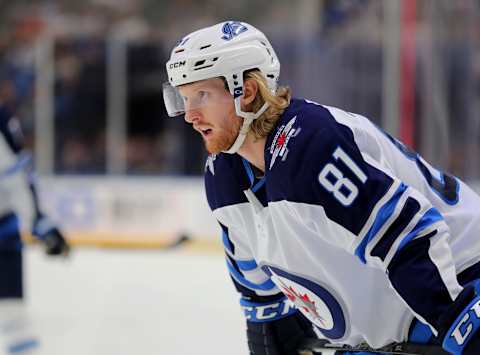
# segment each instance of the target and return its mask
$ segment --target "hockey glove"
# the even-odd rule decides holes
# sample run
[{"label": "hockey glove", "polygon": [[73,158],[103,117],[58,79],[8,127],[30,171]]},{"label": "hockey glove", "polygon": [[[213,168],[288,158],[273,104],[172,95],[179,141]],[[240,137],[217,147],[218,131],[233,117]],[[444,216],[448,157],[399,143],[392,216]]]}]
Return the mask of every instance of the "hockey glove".
[{"label": "hockey glove", "polygon": [[298,313],[269,322],[258,323],[247,321],[247,336],[249,349],[251,355],[288,355],[297,354],[297,349],[301,340],[307,336],[305,327],[308,326]]},{"label": "hockey glove", "polygon": [[480,354],[480,307],[479,280],[474,283],[465,287],[448,311],[440,320],[440,327],[441,331],[439,337],[442,341],[442,347],[449,352],[455,355],[476,355]]},{"label": "hockey glove", "polygon": [[43,215],[39,215],[35,220],[33,226],[32,234],[40,240],[43,244],[47,255],[59,255],[68,256],[70,248],[66,240],[59,229],[57,227],[49,218]]}]

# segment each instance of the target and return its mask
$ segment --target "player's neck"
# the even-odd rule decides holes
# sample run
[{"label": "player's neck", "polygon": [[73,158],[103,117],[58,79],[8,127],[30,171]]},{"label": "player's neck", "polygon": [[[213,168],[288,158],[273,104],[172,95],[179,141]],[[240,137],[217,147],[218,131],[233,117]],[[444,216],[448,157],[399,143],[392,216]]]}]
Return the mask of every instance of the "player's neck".
[{"label": "player's neck", "polygon": [[264,153],[266,141],[266,137],[260,138],[255,138],[251,132],[249,132],[244,142],[238,151],[239,156],[240,155],[252,164],[263,172],[265,171],[265,162]]}]

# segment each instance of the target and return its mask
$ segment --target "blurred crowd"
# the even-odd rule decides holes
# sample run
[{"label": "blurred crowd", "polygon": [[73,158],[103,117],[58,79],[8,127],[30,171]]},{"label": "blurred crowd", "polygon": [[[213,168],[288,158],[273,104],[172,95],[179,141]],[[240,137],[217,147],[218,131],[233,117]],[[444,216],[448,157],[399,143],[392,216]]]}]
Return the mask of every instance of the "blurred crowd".
[{"label": "blurred crowd", "polygon": [[[383,4],[382,0],[333,0],[292,2],[285,0],[274,2],[249,0],[226,3],[219,0],[183,0],[171,2],[156,0],[86,0],[82,2],[62,0],[0,2],[0,104],[10,106],[22,121],[28,145],[35,149],[35,61],[38,44],[47,37],[53,45],[54,85],[53,104],[55,135],[54,172],[58,174],[103,174],[107,172],[106,128],[109,93],[107,77],[109,59],[108,48],[114,38],[122,38],[126,44],[126,174],[175,174],[194,175],[202,173],[205,154],[200,138],[181,120],[168,119],[164,110],[161,89],[165,79],[164,66],[170,48],[182,34],[225,19],[240,19],[252,23],[267,33],[282,63],[282,83],[289,85],[296,96],[305,96],[320,102],[364,114],[382,125]],[[476,0],[449,1],[417,0],[415,114],[418,124],[415,131],[415,147],[446,169],[466,178],[480,178],[480,168],[468,163],[465,154],[474,157],[479,154],[480,128],[479,120],[480,104],[480,2]],[[434,154],[446,136],[450,155]],[[435,118],[444,115],[449,125],[439,133]],[[431,28],[439,18],[444,22],[439,31],[432,34]]]}]

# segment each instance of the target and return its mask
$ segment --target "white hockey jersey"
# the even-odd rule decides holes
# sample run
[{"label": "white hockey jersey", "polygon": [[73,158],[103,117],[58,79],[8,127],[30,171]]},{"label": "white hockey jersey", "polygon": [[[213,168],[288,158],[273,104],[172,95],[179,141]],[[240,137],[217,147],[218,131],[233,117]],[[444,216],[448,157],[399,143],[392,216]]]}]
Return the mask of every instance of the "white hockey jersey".
[{"label": "white hockey jersey", "polygon": [[265,296],[283,292],[312,323],[318,335],[334,342],[355,345],[363,341],[374,347],[406,340],[412,319],[416,318],[429,325],[435,335],[439,317],[462,290],[459,281],[480,273],[480,198],[466,185],[458,179],[435,169],[415,153],[379,129],[365,117],[307,101],[294,99],[282,115],[276,128],[267,138],[265,153],[265,176],[257,177],[249,163],[238,155],[219,154],[208,157],[205,176],[206,192],[211,209],[222,228],[228,268],[234,281],[242,292]]},{"label": "white hockey jersey", "polygon": [[[27,168],[31,163],[31,156],[22,151],[21,143],[22,137],[19,122],[6,108],[0,105],[0,217],[13,212],[19,215],[23,228],[27,230],[31,230],[35,207],[35,202],[29,187],[29,176],[26,172]],[[0,225],[0,235],[2,228]]]}]

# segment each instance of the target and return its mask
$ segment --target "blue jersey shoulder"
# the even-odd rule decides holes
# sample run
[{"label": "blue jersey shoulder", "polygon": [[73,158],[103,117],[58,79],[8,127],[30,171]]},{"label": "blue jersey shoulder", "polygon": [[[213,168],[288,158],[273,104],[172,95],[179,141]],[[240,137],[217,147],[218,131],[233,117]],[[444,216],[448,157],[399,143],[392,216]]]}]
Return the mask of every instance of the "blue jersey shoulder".
[{"label": "blue jersey shoulder", "polygon": [[327,109],[322,106],[304,100],[292,99],[291,103],[281,116],[275,130],[268,136],[266,144],[266,169],[271,170],[280,161],[286,161],[287,156],[302,154],[304,146],[310,143],[310,138],[320,131],[332,131],[335,127],[335,122]]},{"label": "blue jersey shoulder", "polygon": [[336,120],[328,109],[320,105],[303,100],[294,100],[282,116],[278,126],[270,135],[267,141],[266,163],[267,173],[267,193],[269,202],[282,200],[322,206],[329,218],[356,234],[360,231],[376,204],[385,194],[393,183],[393,179],[381,171],[365,162],[355,141],[352,129]]},{"label": "blue jersey shoulder", "polygon": [[269,134],[266,144],[265,161],[268,178],[268,183],[274,188],[269,190],[274,200],[287,197],[282,194],[277,195],[281,190],[286,191],[296,187],[292,186],[293,180],[299,176],[299,170],[313,167],[308,165],[307,160],[314,158],[315,162],[314,166],[318,166],[322,161],[326,161],[332,153],[328,151],[341,140],[353,142],[353,135],[349,128],[339,124],[325,107],[305,100],[292,99],[291,104],[282,115],[275,130]]},{"label": "blue jersey shoulder", "polygon": [[221,207],[247,202],[247,200],[243,192],[251,186],[247,176],[242,158],[236,154],[232,154],[221,153],[210,155],[207,159],[205,167],[205,186],[207,199],[211,209],[214,210]]}]

